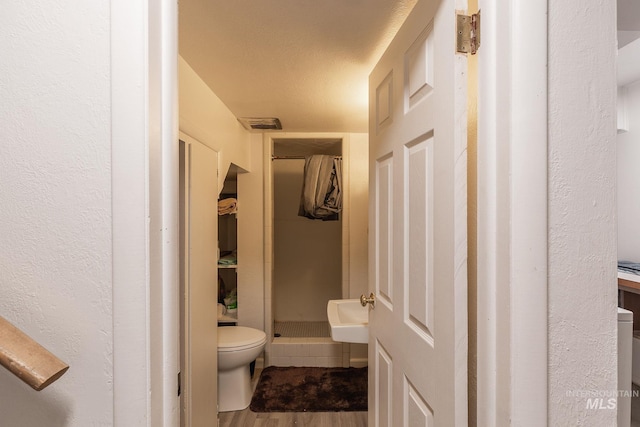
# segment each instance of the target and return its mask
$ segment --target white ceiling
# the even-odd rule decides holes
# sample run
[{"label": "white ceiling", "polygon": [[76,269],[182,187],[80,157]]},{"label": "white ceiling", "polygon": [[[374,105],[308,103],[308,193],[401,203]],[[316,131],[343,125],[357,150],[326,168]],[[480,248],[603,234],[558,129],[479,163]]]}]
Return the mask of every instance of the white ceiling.
[{"label": "white ceiling", "polygon": [[212,0],[179,0],[179,53],[232,112],[237,117],[277,117],[282,121],[283,131],[296,132],[368,132],[368,75],[414,5],[416,0]]},{"label": "white ceiling", "polygon": [[[417,0],[179,0],[179,53],[232,112],[237,117],[279,117],[285,132],[368,132],[368,75],[401,24]],[[620,47],[640,37],[640,0],[617,0]]]}]

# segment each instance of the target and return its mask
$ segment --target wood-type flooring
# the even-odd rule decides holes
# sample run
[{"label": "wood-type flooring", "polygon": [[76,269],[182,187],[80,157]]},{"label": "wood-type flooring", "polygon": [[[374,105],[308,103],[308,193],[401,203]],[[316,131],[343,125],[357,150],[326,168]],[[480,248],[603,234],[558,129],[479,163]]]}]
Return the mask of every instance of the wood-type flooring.
[{"label": "wood-type flooring", "polygon": [[[219,414],[219,427],[289,427],[293,426],[314,427],[367,427],[367,412],[284,412],[256,413],[247,408],[241,411],[223,412]],[[260,375],[260,370],[256,369],[252,383],[254,390]]]},{"label": "wood-type flooring", "polygon": [[220,427],[288,427],[293,426],[316,427],[367,427],[367,412],[318,412],[254,413],[247,408],[243,411],[220,413]]}]

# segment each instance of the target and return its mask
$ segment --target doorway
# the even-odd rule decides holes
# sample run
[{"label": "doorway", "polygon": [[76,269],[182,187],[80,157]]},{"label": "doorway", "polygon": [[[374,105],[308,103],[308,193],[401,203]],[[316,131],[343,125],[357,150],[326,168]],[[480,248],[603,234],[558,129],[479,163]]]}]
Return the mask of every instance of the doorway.
[{"label": "doorway", "polygon": [[[265,351],[265,365],[313,363],[311,366],[349,366],[366,365],[366,345],[352,345],[334,342],[329,335],[317,337],[275,337],[274,323],[282,311],[282,302],[276,302],[279,290],[276,280],[282,277],[278,271],[276,248],[279,244],[275,229],[277,220],[274,215],[276,198],[275,193],[274,172],[275,168],[302,170],[304,161],[300,159],[273,160],[273,156],[304,156],[308,154],[342,155],[342,170],[343,206],[339,221],[329,224],[303,218],[299,219],[309,222],[320,222],[319,226],[332,225],[339,228],[331,233],[340,237],[331,250],[333,269],[331,280],[332,289],[328,291],[324,289],[309,299],[316,299],[314,309],[315,317],[326,322],[326,305],[329,298],[354,298],[367,290],[367,257],[368,167],[367,161],[368,145],[367,134],[316,133],[271,133],[264,136],[264,161],[265,257],[267,264],[265,271],[265,331],[269,338]],[[296,217],[302,188],[290,189],[294,211],[289,213],[289,217]],[[294,356],[291,348],[283,348],[283,341],[299,345]],[[290,275],[290,286],[296,286],[296,275],[285,270],[284,276]],[[280,257],[286,267],[286,253]]]},{"label": "doorway", "polygon": [[299,210],[305,170],[305,157],[319,154],[332,156],[341,159],[342,151],[342,139],[280,139],[274,140],[272,163],[273,186],[274,268],[273,274],[274,322],[274,337],[308,338],[329,337],[329,332],[326,314],[327,300],[342,298],[342,215],[338,214],[322,220],[301,216]]},{"label": "doorway", "polygon": [[271,364],[278,366],[343,366],[343,344],[331,341],[326,313],[326,307],[329,300],[343,298],[343,270],[348,268],[342,253],[344,232],[344,211],[321,220],[302,216],[300,209],[306,161],[306,157],[314,155],[327,155],[342,163],[342,137],[329,138],[276,138],[271,142],[270,171],[272,192],[270,197],[273,229],[272,314],[267,320],[273,327],[272,355]]}]

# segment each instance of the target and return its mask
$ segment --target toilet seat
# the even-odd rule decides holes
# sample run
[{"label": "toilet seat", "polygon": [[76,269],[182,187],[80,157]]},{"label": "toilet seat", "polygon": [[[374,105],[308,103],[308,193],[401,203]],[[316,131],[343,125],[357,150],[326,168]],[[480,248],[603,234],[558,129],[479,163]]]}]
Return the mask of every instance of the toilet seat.
[{"label": "toilet seat", "polygon": [[265,332],[252,328],[239,326],[218,327],[218,352],[231,352],[243,350],[263,345],[266,341],[266,336]]}]

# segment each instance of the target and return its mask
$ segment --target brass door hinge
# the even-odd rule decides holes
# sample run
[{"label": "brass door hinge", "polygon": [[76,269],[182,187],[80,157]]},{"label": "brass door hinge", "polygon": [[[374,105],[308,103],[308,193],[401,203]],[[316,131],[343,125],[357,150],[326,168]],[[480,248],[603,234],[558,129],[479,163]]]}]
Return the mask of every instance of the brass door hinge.
[{"label": "brass door hinge", "polygon": [[461,13],[457,13],[456,32],[457,32],[456,43],[456,51],[459,53],[469,53],[475,55],[480,45],[481,38],[480,37],[480,10],[477,14],[467,15]]}]

